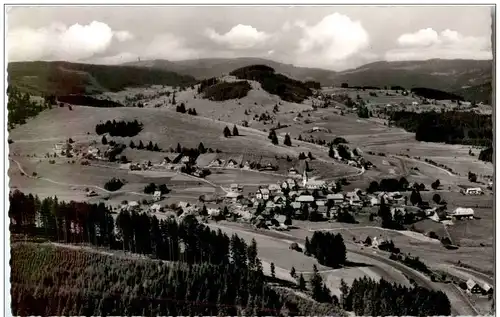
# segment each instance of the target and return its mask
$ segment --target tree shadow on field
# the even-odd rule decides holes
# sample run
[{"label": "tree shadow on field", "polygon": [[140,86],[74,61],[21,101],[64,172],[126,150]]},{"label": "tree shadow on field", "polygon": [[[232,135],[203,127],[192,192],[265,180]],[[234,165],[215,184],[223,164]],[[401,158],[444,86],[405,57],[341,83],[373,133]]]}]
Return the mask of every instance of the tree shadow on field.
[{"label": "tree shadow on field", "polygon": [[344,265],[345,268],[360,267],[373,267],[373,265],[365,263],[359,262],[350,261],[346,261]]}]

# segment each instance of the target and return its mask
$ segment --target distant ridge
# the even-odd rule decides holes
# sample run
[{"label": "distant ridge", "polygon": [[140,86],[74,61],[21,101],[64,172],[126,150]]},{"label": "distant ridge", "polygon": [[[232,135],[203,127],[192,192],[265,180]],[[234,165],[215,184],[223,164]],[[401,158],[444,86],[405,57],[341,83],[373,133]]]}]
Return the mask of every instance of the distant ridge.
[{"label": "distant ridge", "polygon": [[[460,95],[466,99],[473,99],[477,101],[491,100],[492,60],[471,60],[457,59],[453,60],[435,59],[420,61],[402,61],[392,62],[382,61],[370,63],[356,68],[338,72],[323,69],[299,67],[270,60],[258,58],[245,58],[225,59],[219,58],[176,61],[158,60],[134,62],[123,64],[138,67],[157,68],[176,72],[180,74],[189,75],[199,79],[217,77],[227,74],[236,69],[257,64],[269,66],[277,72],[297,80],[304,81],[312,80],[320,82],[324,86],[339,86],[344,82],[352,86],[375,86],[383,88],[385,86],[401,86],[408,89],[419,87],[435,89]],[[480,87],[479,91],[470,87]]]}]

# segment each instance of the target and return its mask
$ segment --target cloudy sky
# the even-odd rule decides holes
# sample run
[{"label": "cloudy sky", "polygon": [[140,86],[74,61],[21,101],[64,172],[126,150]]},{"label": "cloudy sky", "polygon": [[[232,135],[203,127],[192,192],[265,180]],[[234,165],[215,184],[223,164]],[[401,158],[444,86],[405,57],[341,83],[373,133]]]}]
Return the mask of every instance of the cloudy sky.
[{"label": "cloudy sky", "polygon": [[341,70],[356,67],[366,63],[381,60],[421,60],[433,58],[456,59],[491,59],[491,7],[463,7],[356,6],[302,7],[298,6],[236,7],[95,7],[11,7],[7,14],[7,48],[9,61],[45,60],[64,60],[78,62],[106,64],[117,64],[134,60],[159,59],[178,60],[217,57],[223,58],[242,57],[260,57],[301,66]]}]

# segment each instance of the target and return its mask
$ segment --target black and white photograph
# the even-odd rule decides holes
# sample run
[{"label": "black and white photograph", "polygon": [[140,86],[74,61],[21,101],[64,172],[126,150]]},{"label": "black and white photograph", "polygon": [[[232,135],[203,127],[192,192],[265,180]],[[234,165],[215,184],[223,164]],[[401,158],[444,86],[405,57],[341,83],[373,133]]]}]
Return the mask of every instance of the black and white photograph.
[{"label": "black and white photograph", "polygon": [[163,4],[61,4],[4,4],[4,101],[5,312],[9,316],[495,316],[495,96],[496,5],[338,4]]}]

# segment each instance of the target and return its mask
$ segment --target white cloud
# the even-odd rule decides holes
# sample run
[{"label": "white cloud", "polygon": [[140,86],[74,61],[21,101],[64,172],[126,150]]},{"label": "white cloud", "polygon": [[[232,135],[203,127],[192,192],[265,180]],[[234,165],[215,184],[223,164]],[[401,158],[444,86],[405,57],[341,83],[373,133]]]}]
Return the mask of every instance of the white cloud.
[{"label": "white cloud", "polygon": [[249,25],[238,24],[226,33],[221,35],[214,30],[210,28],[205,31],[206,35],[215,42],[221,44],[226,45],[232,49],[246,49],[251,48],[263,43],[271,36],[266,33],[259,31],[255,28]]},{"label": "white cloud", "polygon": [[390,61],[397,60],[422,60],[435,58],[450,59],[492,59],[492,53],[490,39],[486,37],[481,37],[465,36],[456,31],[447,29],[439,33],[431,28],[426,28],[415,32],[401,35],[397,41],[400,47],[390,50],[386,53],[386,59]]},{"label": "white cloud", "polygon": [[298,49],[296,52],[296,63],[307,66],[321,66],[325,67],[332,66],[341,62],[362,52],[369,44],[369,35],[359,21],[353,21],[347,16],[338,13],[334,13],[325,17],[315,25],[309,26],[302,21],[297,21],[293,24],[302,30],[302,36],[298,43]]},{"label": "white cloud", "polygon": [[106,24],[98,21],[94,21],[87,25],[74,24],[68,27],[60,23],[54,23],[49,26],[36,29],[28,28],[22,28],[10,30],[7,34],[8,60],[13,61],[38,60],[59,60],[76,61],[90,58],[96,54],[105,52],[112,43],[113,36],[116,36],[119,41],[130,39],[132,35],[126,31],[120,31],[116,33]]},{"label": "white cloud", "polygon": [[439,34],[431,28],[425,28],[427,29],[422,29],[414,33],[410,33],[401,35],[398,39],[399,45],[404,46],[410,46],[415,47],[428,46],[434,44],[440,44]]},{"label": "white cloud", "polygon": [[128,41],[134,39],[134,35],[131,33],[127,31],[118,31],[114,32],[114,35],[118,41],[123,42]]}]

